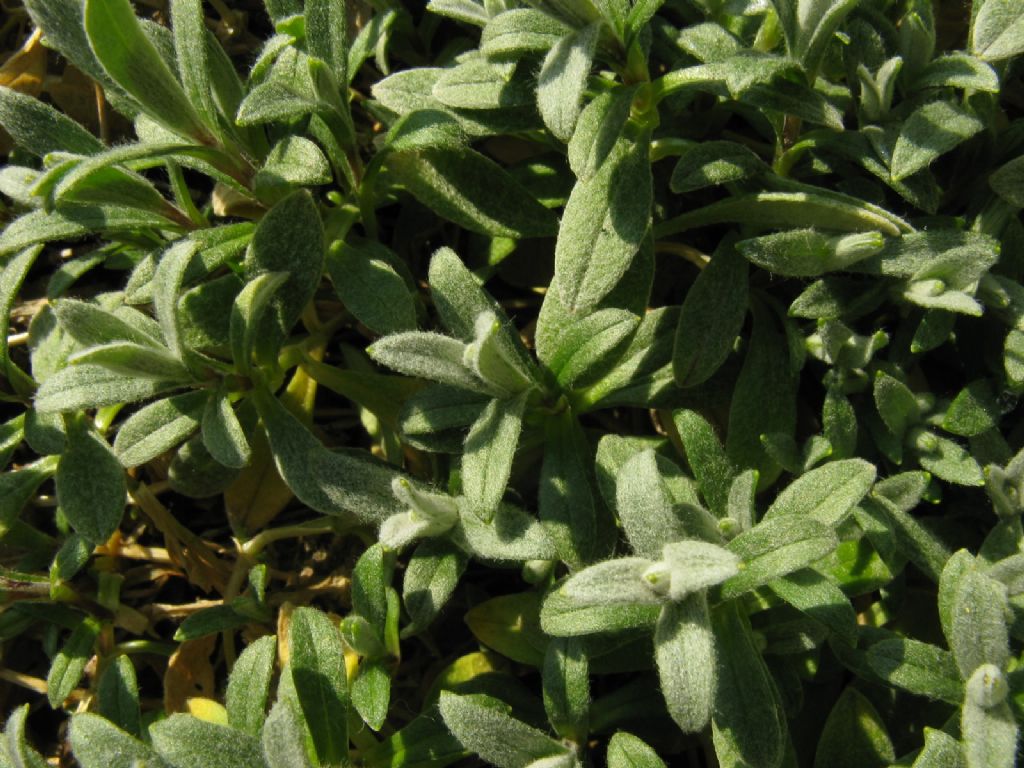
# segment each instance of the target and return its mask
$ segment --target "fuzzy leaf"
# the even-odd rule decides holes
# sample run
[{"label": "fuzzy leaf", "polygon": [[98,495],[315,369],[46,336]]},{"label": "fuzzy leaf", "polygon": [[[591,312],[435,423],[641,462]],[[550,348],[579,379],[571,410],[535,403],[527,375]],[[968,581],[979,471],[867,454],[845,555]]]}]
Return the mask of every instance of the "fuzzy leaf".
[{"label": "fuzzy leaf", "polygon": [[926,167],[939,156],[947,152],[983,129],[983,121],[963,108],[947,101],[935,101],[920,107],[904,122],[894,148],[891,163],[892,178],[897,181],[904,179]]},{"label": "fuzzy leaf", "polygon": [[626,732],[619,731],[609,740],[607,758],[608,768],[665,768],[665,764],[653,749],[640,739]]},{"label": "fuzzy leaf", "polygon": [[[260,768],[264,765],[259,742],[253,737],[225,726],[199,719],[191,715],[176,713],[154,724],[150,730],[153,745],[160,757],[176,768]],[[229,750],[224,745],[231,745]]]},{"label": "fuzzy leaf", "polygon": [[83,768],[133,768],[138,765],[154,766],[152,768],[163,768],[166,764],[157,756],[152,747],[122,730],[103,717],[89,712],[84,712],[72,716],[69,732],[70,745],[76,759]]},{"label": "fuzzy leaf", "polygon": [[850,511],[870,490],[876,478],[876,467],[860,458],[828,463],[801,476],[787,487],[777,498],[765,514],[765,519],[792,515],[815,520],[829,527],[837,527],[846,517]]},{"label": "fuzzy leaf", "polygon": [[116,456],[104,440],[88,427],[84,419],[74,419],[68,428],[68,447],[61,456],[55,479],[58,500],[65,515],[75,530],[95,546],[106,542],[119,526],[126,502],[127,486],[124,469]]},{"label": "fuzzy leaf", "polygon": [[462,463],[463,486],[466,496],[473,508],[482,519],[490,520],[505,492],[519,440],[528,393],[526,392],[512,400],[493,399],[471,428],[466,440]]},{"label": "fuzzy leaf", "polygon": [[253,736],[259,736],[266,716],[266,707],[277,649],[277,638],[271,635],[260,638],[249,645],[238,658],[229,677],[225,701],[229,722],[233,728]]},{"label": "fuzzy leaf", "polygon": [[313,608],[299,607],[292,613],[289,632],[289,665],[297,697],[312,738],[320,765],[339,766],[348,765],[348,741],[347,714],[349,700],[341,635],[332,620],[325,614]]},{"label": "fuzzy leaf", "polygon": [[678,726],[686,733],[700,732],[707,725],[713,712],[716,687],[717,656],[704,594],[695,594],[683,601],[665,606],[658,620],[654,638],[655,658],[663,695],[670,714]]},{"label": "fuzzy leaf", "polygon": [[572,137],[581,108],[583,93],[591,67],[601,27],[597,22],[562,37],[547,53],[538,76],[537,96],[538,108],[545,124],[554,136],[564,142],[568,142]]}]

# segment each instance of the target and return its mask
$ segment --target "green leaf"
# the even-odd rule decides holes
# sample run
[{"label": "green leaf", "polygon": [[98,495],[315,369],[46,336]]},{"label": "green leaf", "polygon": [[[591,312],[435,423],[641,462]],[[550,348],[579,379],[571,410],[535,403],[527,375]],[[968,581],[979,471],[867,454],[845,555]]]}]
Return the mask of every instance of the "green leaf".
[{"label": "green leaf", "polygon": [[126,502],[127,488],[124,469],[117,457],[104,440],[91,430],[83,418],[73,418],[68,426],[67,448],[61,456],[55,478],[57,496],[61,509],[74,529],[94,545],[104,544],[119,526]]},{"label": "green leaf", "polygon": [[545,423],[545,451],[540,477],[538,515],[559,553],[559,558],[573,568],[578,568],[597,559],[602,554],[603,544],[609,537],[610,520],[604,514],[596,494],[591,458],[592,451],[572,412],[566,410],[550,418]]},{"label": "green leaf", "polygon": [[117,727],[105,718],[89,712],[83,712],[74,715],[71,719],[69,739],[75,758],[83,768],[133,768],[138,765],[154,766],[152,768],[163,768],[166,764],[156,755],[153,748]]},{"label": "green leaf", "polygon": [[1024,52],[1024,11],[1012,0],[984,0],[973,19],[970,43],[971,51],[986,61],[1000,61]]},{"label": "green leaf", "polygon": [[50,212],[40,210],[27,213],[17,218],[0,233],[0,256],[4,256],[38,243],[80,239],[96,232],[104,232],[109,234],[137,232],[149,228],[168,230],[181,230],[180,222],[172,222],[162,216],[142,209],[111,204],[62,204],[57,210]]},{"label": "green leaf", "polygon": [[334,451],[328,449],[294,416],[275,398],[261,388],[254,391],[254,400],[268,435],[275,465],[288,486],[303,503],[320,512],[331,515],[354,514],[367,521],[380,521],[391,515],[405,512],[391,493],[391,483],[397,472],[375,461],[364,452],[353,449]]},{"label": "green leaf", "polygon": [[1001,414],[999,404],[988,380],[980,379],[969,384],[958,393],[944,415],[942,425],[943,429],[954,434],[967,437],[976,436],[997,426]]},{"label": "green leaf", "polygon": [[491,236],[516,238],[549,236],[555,232],[555,221],[552,213],[538,203],[529,192],[493,161],[468,148],[426,148],[418,151],[394,153],[387,159],[386,168],[412,195],[443,218],[471,231]]},{"label": "green leaf", "polygon": [[947,639],[963,678],[968,679],[975,670],[984,664],[992,664],[1002,670],[1010,659],[1010,651],[1007,621],[1007,599],[1005,586],[989,576],[976,570],[968,570],[958,581],[951,607],[951,633]]},{"label": "green leaf", "polygon": [[880,516],[886,527],[892,531],[897,548],[912,562],[933,580],[937,582],[940,574],[950,554],[943,542],[928,528],[924,526],[914,517],[881,494],[877,493],[863,503],[864,508],[875,516]]},{"label": "green leaf", "polygon": [[283,272],[262,273],[250,281],[239,293],[232,305],[230,314],[229,337],[234,362],[240,372],[244,374],[251,373],[254,354],[258,351],[257,346],[263,319],[275,295],[288,278],[287,274]]},{"label": "green leaf", "polygon": [[563,303],[575,312],[589,312],[612,290],[630,266],[650,225],[652,185],[647,141],[642,139],[635,142],[621,138],[594,176],[576,183],[565,209],[558,234],[555,253],[555,277]]},{"label": "green leaf", "polygon": [[347,243],[337,243],[329,250],[326,263],[328,273],[339,297],[356,318],[374,332],[383,335],[416,329],[416,310],[415,299],[405,281],[390,263],[380,257],[375,247],[354,246]]},{"label": "green leaf", "polygon": [[575,638],[554,638],[548,644],[542,668],[542,685],[545,710],[554,731],[563,738],[578,743],[585,742],[589,729],[590,688],[589,681],[589,661],[582,641]]},{"label": "green leaf", "polygon": [[570,167],[580,181],[591,178],[603,164],[612,152],[620,138],[629,115],[636,91],[635,87],[620,87],[597,95],[583,108],[568,144],[568,156]]},{"label": "green leaf", "polygon": [[637,555],[651,559],[660,559],[664,544],[686,538],[688,534],[684,521],[675,514],[674,502],[660,473],[656,453],[652,450],[646,450],[633,456],[620,468],[616,476],[616,505],[621,524],[632,549]]},{"label": "green leaf", "polygon": [[927,64],[914,81],[916,88],[935,87],[952,87],[997,93],[1000,87],[999,78],[994,69],[984,61],[962,52],[953,52],[936,58]]},{"label": "green leaf", "polygon": [[305,4],[305,28],[308,53],[327,63],[339,83],[348,83],[347,63],[349,47],[347,37],[349,25],[347,5],[343,0],[311,0]]},{"label": "green leaf", "polygon": [[412,622],[403,631],[403,635],[410,635],[425,629],[439,613],[452,595],[468,563],[467,555],[444,539],[428,539],[419,544],[409,559],[403,577],[403,590],[402,601]]},{"label": "green leaf", "polygon": [[730,602],[713,610],[711,614],[712,627],[718,659],[717,678],[712,719],[712,734],[715,751],[721,765],[745,765],[754,768],[778,768],[782,763],[786,745],[786,721],[770,674],[754,643],[749,623],[736,602]]},{"label": "green leaf", "polygon": [[249,645],[237,659],[229,677],[225,699],[229,722],[233,728],[253,736],[259,736],[266,717],[266,707],[271,681],[274,671],[277,643],[276,636],[270,635],[260,638]]},{"label": "green leaf", "polygon": [[129,0],[85,0],[83,15],[86,33],[95,56],[111,78],[137,101],[148,115],[171,131],[191,137],[204,144],[212,144],[213,140],[182,87],[142,28]]},{"label": "green leaf", "polygon": [[590,383],[596,378],[607,373],[616,353],[626,343],[638,326],[639,318],[631,312],[609,308],[584,316],[567,327],[558,328],[556,346],[552,349],[538,348],[538,355],[556,377],[560,387],[565,390]]},{"label": "green leaf", "polygon": [[4,86],[0,86],[0,125],[20,147],[40,158],[54,152],[64,152],[80,155],[90,155],[100,152],[104,149],[103,143],[76,122],[42,101]]},{"label": "green leaf", "polygon": [[202,417],[202,436],[204,445],[216,461],[230,468],[242,468],[249,463],[251,456],[251,449],[242,426],[235,412],[229,394],[222,386],[218,391],[209,396],[206,402]]},{"label": "green leaf", "polygon": [[270,196],[279,195],[292,187],[315,186],[327,184],[332,181],[331,168],[327,159],[317,145],[308,139],[297,136],[288,136],[274,145],[254,179],[255,190]]},{"label": "green leaf", "polygon": [[[25,704],[13,711],[7,719],[5,728],[6,754],[14,768],[47,768],[48,764],[27,742],[25,733],[29,704]],[[0,757],[5,756],[5,752],[0,751]]]},{"label": "green leaf", "polygon": [[208,36],[204,17],[202,0],[173,0],[169,8],[179,77],[186,97],[204,124],[216,130],[219,114],[214,98]]},{"label": "green leaf", "polygon": [[183,383],[188,381],[190,377],[187,368],[167,350],[160,350],[148,345],[140,345],[129,342],[113,342],[75,352],[66,359],[70,366],[85,365],[97,365],[127,377],[148,378],[159,380],[175,380]]},{"label": "green leaf", "polygon": [[383,725],[387,715],[390,701],[391,687],[390,675],[386,667],[386,662],[378,660],[364,660],[352,685],[351,693],[353,706],[367,725],[375,731],[379,731]]},{"label": "green leaf", "polygon": [[1024,157],[1017,157],[1002,165],[989,176],[989,185],[999,196],[1012,205],[1019,208],[1024,208]]},{"label": "green leaf", "polygon": [[902,638],[879,641],[870,645],[866,657],[869,668],[886,683],[896,686],[915,694],[956,704],[960,703],[963,697],[963,687],[952,655],[936,646],[915,640]]},{"label": "green leaf", "polygon": [[765,163],[747,147],[741,144],[725,141],[705,141],[688,148],[681,156],[674,169],[669,183],[670,189],[677,194],[687,193],[711,186],[716,186],[749,178],[765,171],[767,167]]},{"label": "green leaf", "polygon": [[895,761],[894,748],[883,721],[868,699],[850,685],[842,693],[829,714],[817,746],[814,765],[818,768],[830,767],[841,768],[882,768]]},{"label": "green leaf", "polygon": [[506,77],[504,73],[482,58],[468,58],[452,68],[442,70],[431,91],[434,98],[445,106],[469,110],[493,110],[523,108],[531,103],[532,96],[524,81]]},{"label": "green leaf", "polygon": [[653,749],[640,739],[626,732],[621,731],[614,734],[608,744],[607,763],[609,768],[665,768],[665,764]]},{"label": "green leaf", "polygon": [[936,158],[952,149],[984,128],[984,122],[972,113],[950,102],[936,101],[924,105],[913,112],[903,124],[892,155],[891,168],[892,178],[897,181],[904,179],[926,167]]},{"label": "green leaf", "polygon": [[913,763],[913,768],[967,768],[963,749],[958,741],[943,731],[931,728],[924,727],[924,746]]},{"label": "green leaf", "polygon": [[569,30],[566,26],[546,14],[528,8],[512,8],[488,19],[481,19],[485,24],[480,41],[480,51],[490,59],[508,59],[515,60],[528,53],[547,53],[562,39]]},{"label": "green leaf", "polygon": [[840,271],[857,262],[868,258],[883,250],[884,239],[880,232],[857,233],[837,236],[829,236],[812,229],[802,229],[759,237],[737,243],[736,249],[753,263],[776,274],[803,277],[818,276],[830,271]]},{"label": "green leaf", "polygon": [[[535,760],[569,754],[567,747],[537,730],[506,714],[500,702],[485,696],[462,696],[442,690],[439,702],[439,709],[445,724],[459,742],[467,749],[498,768],[523,768]],[[565,765],[572,766],[571,759]]]},{"label": "green leaf", "polygon": [[140,703],[136,676],[133,664],[127,655],[120,654],[108,661],[106,667],[100,676],[97,687],[97,694],[100,714],[120,729],[136,737],[142,735]]},{"label": "green leaf", "polygon": [[907,439],[914,448],[921,466],[941,479],[951,483],[967,486],[982,486],[985,480],[978,461],[961,445],[947,438],[936,435],[922,428],[917,428],[910,431]]},{"label": "green leaf", "polygon": [[790,515],[816,520],[829,527],[837,527],[846,517],[852,509],[870,490],[876,478],[876,467],[860,458],[830,462],[801,476],[787,487],[777,498],[765,514],[765,520]]},{"label": "green leaf", "polygon": [[694,594],[682,601],[667,604],[659,617],[654,636],[655,659],[662,691],[668,710],[676,724],[686,733],[701,732],[711,719],[716,691],[717,657],[705,596],[701,594]]},{"label": "green leaf", "polygon": [[53,659],[47,677],[47,697],[51,707],[55,709],[59,708],[78,683],[93,652],[100,630],[100,623],[91,617],[85,617],[73,631],[61,649]]},{"label": "green leaf", "polygon": [[819,572],[810,568],[806,568],[769,582],[769,586],[776,595],[811,618],[826,626],[833,635],[851,645],[857,645],[857,617],[852,605],[839,587]]},{"label": "green leaf", "polygon": [[728,548],[743,559],[740,572],[721,585],[720,594],[723,599],[730,599],[770,582],[775,579],[811,565],[835,549],[837,541],[831,529],[814,519],[793,515],[781,515],[761,522],[749,531],[742,533],[729,543]]},{"label": "green leaf", "polygon": [[[651,628],[656,624],[661,608],[660,603],[656,601],[643,604],[628,601],[633,595],[632,590],[625,600],[620,592],[629,586],[621,580],[613,581],[614,573],[609,575],[605,588],[605,594],[610,596],[597,602],[582,601],[573,594],[566,593],[564,586],[548,595],[543,604],[540,616],[542,629],[552,636],[575,636],[599,633],[610,633],[637,628]],[[617,564],[624,560],[630,561],[628,573],[639,576],[652,562],[641,558],[623,558],[608,562]],[[603,564],[580,571],[581,575]],[[637,589],[635,597],[639,598],[644,594]]]},{"label": "green leaf", "polygon": [[540,601],[541,597],[537,592],[531,591],[491,598],[476,605],[465,614],[464,620],[477,640],[515,662],[539,668],[544,662],[546,649],[549,639],[541,629],[539,622]]},{"label": "green leaf", "polygon": [[493,399],[473,425],[467,437],[462,460],[463,491],[473,508],[482,519],[490,520],[505,493],[519,439],[529,392],[525,392],[511,400]]},{"label": "green leaf", "polygon": [[709,508],[720,518],[726,514],[730,490],[736,471],[729,459],[712,425],[699,413],[689,410],[680,410],[673,413],[673,422],[681,438],[689,465],[700,486],[701,494]]},{"label": "green leaf", "polygon": [[319,765],[341,766],[349,764],[347,717],[349,699],[342,642],[337,628],[327,615],[313,608],[299,607],[292,613],[289,632],[289,665],[297,696],[307,725],[312,736]]},{"label": "green leaf", "polygon": [[700,273],[687,293],[682,306],[676,331],[672,363],[676,383],[682,387],[691,387],[703,383],[715,373],[729,356],[746,316],[748,299],[748,274],[747,263],[734,248],[727,246],[718,249],[708,265]]},{"label": "green leaf", "polygon": [[583,94],[592,64],[601,28],[598,22],[568,34],[560,39],[547,53],[538,76],[537,97],[538,108],[545,124],[554,136],[566,143],[572,138],[581,109]]},{"label": "green leaf", "polygon": [[10,316],[22,284],[42,250],[41,244],[26,249],[8,259],[0,271],[0,372],[17,391],[31,392],[33,383],[30,377],[25,373],[10,359],[9,348]]},{"label": "green leaf", "polygon": [[277,701],[272,708],[262,729],[261,738],[264,756],[268,768],[315,768],[306,747],[306,732],[302,722],[291,702],[282,699]]},{"label": "green leaf", "polygon": [[153,724],[150,730],[153,745],[160,757],[176,768],[259,768],[263,766],[262,751],[259,743],[254,737],[228,727],[199,719],[191,715],[176,713]]}]

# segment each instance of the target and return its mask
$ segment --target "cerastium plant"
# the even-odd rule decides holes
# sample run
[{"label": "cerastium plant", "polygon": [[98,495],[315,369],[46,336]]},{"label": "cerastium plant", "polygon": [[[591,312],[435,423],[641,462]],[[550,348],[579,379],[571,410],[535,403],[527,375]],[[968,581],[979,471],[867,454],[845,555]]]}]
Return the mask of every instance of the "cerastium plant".
[{"label": "cerastium plant", "polygon": [[258,768],[442,766],[468,760],[508,768],[699,765],[745,768],[1009,768],[1017,763],[1024,706],[1024,419],[1024,4],[1012,0],[440,0],[167,0],[14,0],[0,43],[17,33],[21,48],[0,67],[0,124],[14,145],[0,170],[0,698],[6,714],[0,768],[48,765]]}]

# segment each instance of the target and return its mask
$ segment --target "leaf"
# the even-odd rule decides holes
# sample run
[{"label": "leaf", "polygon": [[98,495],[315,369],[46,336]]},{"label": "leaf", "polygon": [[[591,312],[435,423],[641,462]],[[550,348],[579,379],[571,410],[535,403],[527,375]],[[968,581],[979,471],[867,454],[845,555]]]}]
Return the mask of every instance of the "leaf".
[{"label": "leaf", "polygon": [[694,594],[679,602],[670,603],[663,608],[656,627],[654,638],[655,659],[662,691],[668,710],[676,724],[686,733],[701,732],[711,719],[715,701],[717,656],[709,618],[706,599],[703,594]]},{"label": "leaf", "polygon": [[630,266],[650,225],[652,185],[647,142],[620,139],[609,156],[593,176],[576,184],[566,205],[559,230],[555,252],[555,277],[563,303],[575,312],[589,312],[612,290]]},{"label": "leaf", "polygon": [[851,510],[870,490],[876,478],[876,466],[860,459],[850,459],[828,463],[802,475],[785,489],[777,498],[765,514],[765,519],[791,515],[816,520],[829,527],[836,527],[844,520]]},{"label": "leaf", "polygon": [[1024,158],[1018,157],[1009,161],[994,171],[989,177],[989,185],[999,196],[1012,205],[1019,208],[1024,208],[1024,191],[1022,191],[1022,182],[1024,182]]},{"label": "leaf", "polygon": [[[575,636],[599,633],[610,633],[637,628],[650,628],[656,624],[661,608],[659,602],[633,603],[623,600],[620,592],[616,592],[610,578],[605,590],[616,593],[617,600],[603,599],[597,602],[584,602],[560,589],[554,591],[545,599],[541,612],[541,625],[544,632],[554,636]],[[633,568],[639,575],[641,563],[632,563]],[[641,558],[622,558],[618,561],[608,561],[614,563],[624,560],[637,561]],[[643,569],[650,565],[650,561],[642,561]],[[636,598],[644,594],[637,591]],[[621,580],[615,584],[623,585]]]},{"label": "leaf", "polygon": [[213,144],[208,131],[179,83],[142,28],[129,0],[86,0],[83,13],[85,30],[95,56],[109,76],[138,102],[149,116],[173,132],[193,138],[204,144]]},{"label": "leaf", "polygon": [[63,152],[80,155],[90,155],[100,152],[104,149],[102,142],[73,120],[42,101],[4,86],[0,86],[0,125],[20,147],[40,158],[55,152]]},{"label": "leaf", "polygon": [[522,768],[532,762],[543,758],[568,755],[567,748],[557,741],[506,714],[497,700],[482,696],[462,696],[442,690],[439,702],[439,709],[445,724],[459,742],[467,749],[498,768]]},{"label": "leaf", "polygon": [[915,449],[918,460],[922,467],[947,482],[967,486],[980,486],[984,484],[984,478],[980,466],[975,458],[960,444],[920,428],[916,428],[910,432],[907,439]]},{"label": "leaf", "polygon": [[542,668],[542,687],[545,710],[554,731],[563,738],[579,743],[586,739],[589,729],[590,688],[589,679],[589,661],[583,643],[575,638],[553,638],[548,644]]},{"label": "leaf", "polygon": [[367,725],[376,732],[381,729],[387,716],[390,700],[391,679],[384,662],[379,660],[364,660],[352,685],[351,695],[353,706]]},{"label": "leaf", "polygon": [[[261,748],[258,741],[253,737],[225,726],[198,719],[192,715],[177,713],[153,724],[150,730],[153,745],[159,756],[176,768],[250,768],[263,765]],[[225,745],[230,745],[230,749],[225,749]]]},{"label": "leaf", "polygon": [[935,101],[924,105],[909,116],[902,126],[892,154],[891,171],[893,179],[898,181],[906,178],[926,167],[936,158],[952,149],[984,128],[983,121],[967,110],[952,103],[944,101]]},{"label": "leaf", "polygon": [[509,400],[493,399],[473,425],[467,437],[462,460],[462,474],[464,491],[474,511],[484,520],[490,520],[505,493],[518,443],[529,391]]},{"label": "leaf", "polygon": [[173,0],[169,7],[179,79],[189,103],[194,106],[197,114],[204,124],[215,130],[218,124],[218,111],[214,98],[212,76],[212,64],[210,60],[208,34],[204,18],[202,0]]},{"label": "leaf", "polygon": [[428,539],[419,544],[410,557],[403,576],[403,590],[402,601],[412,622],[403,630],[403,635],[410,635],[425,629],[439,613],[452,595],[468,563],[468,558],[462,551],[442,539]]},{"label": "leaf", "polygon": [[83,418],[74,418],[68,426],[68,447],[61,456],[55,478],[57,496],[61,509],[74,529],[92,544],[97,545],[105,543],[119,526],[126,502],[127,486],[123,467],[106,442],[90,429]]},{"label": "leaf", "polygon": [[984,708],[969,701],[964,706],[961,722],[961,729],[963,737],[963,749],[967,765],[973,768],[996,768],[1015,764],[1019,737],[1019,728],[1009,704],[1004,701],[990,708]]},{"label": "leaf", "polygon": [[532,102],[532,96],[524,81],[511,78],[482,58],[472,57],[464,60],[454,67],[442,70],[431,91],[433,97],[444,106],[469,110],[506,110],[525,107]]},{"label": "leaf", "polygon": [[968,679],[975,670],[984,664],[991,664],[1002,669],[1010,659],[1010,652],[1007,619],[1007,607],[1006,587],[991,577],[976,570],[968,570],[958,581],[951,607],[951,633],[947,639],[963,678]]},{"label": "leaf", "polygon": [[547,53],[570,31],[567,27],[547,14],[529,8],[512,8],[488,19],[480,19],[485,24],[480,39],[480,51],[489,59],[508,59],[515,60],[527,53]]},{"label": "leaf", "polygon": [[764,521],[738,536],[729,543],[728,548],[743,559],[740,572],[722,584],[720,594],[723,599],[732,598],[815,563],[836,548],[837,542],[831,530],[815,519],[792,515],[781,515]]},{"label": "leaf", "polygon": [[665,764],[653,749],[640,739],[624,731],[619,731],[613,735],[608,744],[607,764],[609,768],[665,768]]},{"label": "leaf", "polygon": [[262,729],[261,738],[264,756],[268,768],[314,768],[306,747],[306,732],[302,722],[290,701],[280,699],[273,706]]},{"label": "leaf", "polygon": [[545,124],[554,136],[567,143],[572,137],[581,108],[583,93],[591,67],[601,28],[598,22],[563,36],[547,53],[538,76],[537,97],[538,108]]},{"label": "leaf", "polygon": [[833,271],[840,271],[857,262],[868,258],[880,252],[884,245],[884,239],[880,232],[857,233],[837,236],[829,236],[812,229],[801,229],[759,237],[737,243],[736,248],[750,261],[776,274],[803,277],[817,276]]},{"label": "leaf", "polygon": [[963,685],[959,678],[954,660],[951,654],[933,645],[910,639],[889,639],[871,644],[867,650],[866,661],[871,670],[886,683],[902,688],[912,693],[934,699],[938,699],[958,705],[963,699]]},{"label": "leaf", "polygon": [[636,92],[635,87],[620,87],[596,95],[583,109],[579,116],[576,127],[568,144],[568,156],[570,167],[580,180],[586,180],[593,176],[613,151],[623,132]]},{"label": "leaf", "polygon": [[997,93],[999,89],[999,78],[994,69],[984,61],[962,52],[953,52],[936,58],[927,64],[914,81],[917,88],[934,87],[952,87]]},{"label": "leaf", "polygon": [[924,746],[913,764],[913,768],[967,768],[962,748],[958,741],[941,730],[925,727],[924,732]]},{"label": "leaf", "polygon": [[251,456],[251,450],[243,428],[232,406],[231,399],[223,386],[207,399],[202,417],[202,436],[204,445],[215,460],[226,467],[240,469],[249,463]]},{"label": "leaf", "polygon": [[452,540],[466,551],[480,559],[520,564],[524,561],[556,559],[557,555],[541,523],[532,516],[515,506],[503,503],[498,506],[492,519],[486,522],[480,518],[477,508],[465,497],[458,497],[460,521],[451,532]]},{"label": "leaf", "polygon": [[72,632],[63,646],[53,659],[47,677],[47,697],[51,707],[55,709],[59,708],[77,685],[93,652],[100,630],[99,622],[91,617],[85,617]]},{"label": "leaf", "polygon": [[313,608],[299,607],[292,614],[289,627],[289,665],[297,697],[313,741],[318,761],[320,765],[343,766],[349,763],[347,716],[349,701],[342,641],[337,628],[327,615]]},{"label": "leaf", "polygon": [[826,626],[833,635],[851,645],[857,645],[857,617],[852,605],[840,588],[819,572],[809,567],[791,573],[781,578],[769,582],[769,586],[776,595],[811,618]]},{"label": "leaf", "polygon": [[708,187],[739,181],[757,175],[766,169],[765,163],[746,146],[734,142],[722,141],[705,141],[688,148],[681,156],[674,169],[669,183],[670,189],[677,194],[687,193]]},{"label": "leaf", "polygon": [[0,758],[9,756],[10,764],[16,768],[46,768],[48,764],[27,742],[25,734],[29,704],[24,704],[13,711],[6,721],[5,730],[6,751],[0,751]]},{"label": "leaf", "polygon": [[682,520],[676,516],[673,501],[660,474],[654,450],[646,450],[633,456],[620,468],[616,476],[616,506],[622,527],[634,552],[642,557],[657,559],[661,557],[663,548],[666,543],[686,538],[687,532]]},{"label": "leaf", "polygon": [[162,768],[166,765],[156,754],[153,748],[117,727],[105,718],[89,712],[82,712],[72,716],[69,732],[69,739],[75,758],[83,768],[132,768],[138,765],[144,765]]},{"label": "leaf", "polygon": [[721,765],[746,765],[755,768],[776,768],[782,763],[787,739],[786,723],[771,676],[754,644],[749,623],[736,602],[731,602],[712,610],[711,617],[718,662],[712,721],[712,736],[716,754]]},{"label": "leaf", "polygon": [[315,186],[327,184],[332,181],[331,168],[327,159],[317,145],[308,139],[297,136],[288,136],[274,145],[262,166],[254,178],[254,187],[256,191],[271,197],[276,197],[288,191],[290,187]]},{"label": "leaf", "polygon": [[109,660],[98,680],[97,693],[100,714],[120,729],[136,737],[141,736],[141,714],[138,687],[134,667],[128,655],[120,654]]},{"label": "leaf", "polygon": [[328,273],[340,299],[358,320],[375,332],[383,335],[416,329],[416,311],[415,300],[405,281],[388,262],[379,257],[376,248],[355,246],[345,243],[337,243],[329,250],[326,263]]},{"label": "leaf", "polygon": [[607,374],[616,354],[632,335],[639,323],[639,318],[631,312],[609,308],[587,315],[568,326],[558,328],[557,344],[551,351],[538,349],[538,355],[554,375],[564,391],[590,383],[597,377]]},{"label": "leaf", "polygon": [[718,249],[708,265],[700,273],[687,293],[682,306],[676,331],[672,363],[676,383],[683,388],[701,384],[713,375],[729,356],[746,317],[748,298],[748,274],[747,263],[734,248],[727,246]]},{"label": "leaf", "polygon": [[986,61],[997,61],[1009,58],[1024,51],[1024,11],[1011,0],[984,0],[973,20],[970,43],[971,51]]},{"label": "leaf", "polygon": [[225,702],[230,725],[235,729],[258,737],[266,719],[266,705],[275,664],[277,648],[277,638],[271,635],[262,637],[250,644],[237,659],[228,680]]},{"label": "leaf", "polygon": [[515,662],[539,668],[544,664],[545,652],[549,639],[541,629],[539,621],[540,601],[541,596],[536,592],[530,591],[491,598],[475,605],[465,615],[464,620],[477,640]]},{"label": "leaf", "polygon": [[31,391],[33,381],[10,358],[9,348],[10,316],[22,284],[42,250],[42,246],[36,245],[19,252],[6,261],[0,272],[0,372],[17,391]]},{"label": "leaf", "polygon": [[897,548],[912,562],[934,581],[938,581],[939,575],[950,554],[944,543],[928,528],[924,526],[915,518],[883,496],[876,494],[864,502],[864,508],[883,518],[886,527],[892,530]]},{"label": "leaf", "polygon": [[720,518],[726,514],[730,490],[736,471],[729,459],[711,424],[698,412],[687,410],[680,410],[673,413],[673,423],[680,435],[689,465],[700,485],[701,494],[709,508]]},{"label": "leaf", "polygon": [[552,214],[535,200],[529,192],[493,161],[468,148],[428,148],[417,151],[391,154],[386,167],[410,193],[442,217],[471,231],[493,236],[514,238],[547,236],[554,233],[554,220]]},{"label": "leaf", "polygon": [[328,64],[339,83],[346,83],[349,78],[346,71],[348,60],[348,48],[347,33],[349,25],[347,6],[344,0],[311,0],[305,6],[305,24],[308,52]]},{"label": "leaf", "polygon": [[336,451],[329,450],[294,416],[278,400],[261,388],[254,391],[254,400],[267,432],[275,463],[283,479],[299,499],[315,510],[330,515],[353,513],[368,521],[380,521],[391,515],[403,512],[391,492],[391,483],[397,472],[375,461],[364,452],[351,449]]},{"label": "leaf", "polygon": [[129,233],[150,228],[170,230],[180,230],[180,223],[172,222],[163,216],[141,209],[112,204],[62,204],[57,210],[50,212],[39,210],[23,214],[6,226],[0,235],[0,256],[4,256],[38,243],[80,239],[96,232],[115,233]]},{"label": "leaf", "polygon": [[829,714],[817,746],[814,763],[816,767],[833,766],[837,768],[881,768],[895,761],[895,752],[884,723],[878,713],[867,698],[852,686],[848,686],[842,693]]}]

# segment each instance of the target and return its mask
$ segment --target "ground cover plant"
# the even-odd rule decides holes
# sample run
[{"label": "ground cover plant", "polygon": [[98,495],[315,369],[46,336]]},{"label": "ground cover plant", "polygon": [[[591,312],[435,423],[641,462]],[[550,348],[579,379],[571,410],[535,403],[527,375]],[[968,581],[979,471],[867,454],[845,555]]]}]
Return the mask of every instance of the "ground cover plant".
[{"label": "ground cover plant", "polygon": [[549,0],[210,0],[28,0],[11,6],[0,39],[11,55],[0,71],[0,265],[0,712],[0,766],[287,768],[356,765],[374,768],[486,764],[507,768],[666,766],[1003,768],[1015,765],[1024,706],[1024,424],[1018,404],[1024,377],[1024,8],[1018,0]]}]

